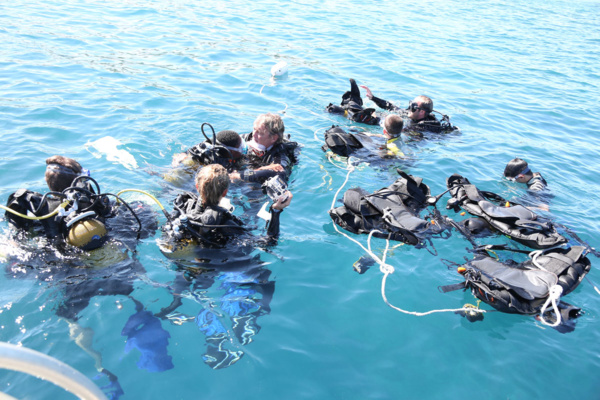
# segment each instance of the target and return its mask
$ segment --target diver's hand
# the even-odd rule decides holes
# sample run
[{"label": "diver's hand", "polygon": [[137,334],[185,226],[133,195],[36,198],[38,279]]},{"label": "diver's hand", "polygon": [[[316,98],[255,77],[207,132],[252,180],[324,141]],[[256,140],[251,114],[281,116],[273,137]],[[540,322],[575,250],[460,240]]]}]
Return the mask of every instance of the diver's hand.
[{"label": "diver's hand", "polygon": [[241,178],[240,173],[237,171],[235,171],[229,174],[230,181],[240,180]]},{"label": "diver's hand", "polygon": [[271,164],[259,168],[256,170],[272,170],[276,172],[283,172],[284,170],[283,166],[282,166],[279,164]]},{"label": "diver's hand", "polygon": [[371,99],[372,101],[373,95],[371,91],[367,86],[363,85],[360,86],[360,87],[366,90],[366,94],[367,98]]},{"label": "diver's hand", "polygon": [[[285,194],[280,197],[272,206],[272,208],[280,211],[289,206],[293,197],[293,195],[290,191],[286,191]],[[284,200],[285,198],[285,201],[281,201]]]}]

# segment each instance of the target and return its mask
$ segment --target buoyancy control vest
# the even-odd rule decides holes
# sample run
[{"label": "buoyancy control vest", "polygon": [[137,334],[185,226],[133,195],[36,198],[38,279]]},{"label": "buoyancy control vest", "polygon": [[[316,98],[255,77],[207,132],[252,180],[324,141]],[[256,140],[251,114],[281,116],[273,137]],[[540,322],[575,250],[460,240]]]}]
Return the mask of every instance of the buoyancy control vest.
[{"label": "buoyancy control vest", "polygon": [[[563,288],[562,296],[572,292],[579,284],[591,268],[591,264],[585,253],[585,248],[581,246],[573,246],[567,249],[555,249],[540,251],[530,259],[520,264],[514,263],[510,264],[501,262],[485,254],[479,254],[473,259],[460,266],[458,270],[463,276],[465,280],[463,284],[445,286],[440,289],[445,292],[462,288],[469,288],[474,296],[502,312],[524,314],[537,314],[548,298],[551,287],[557,284]],[[486,249],[499,249],[489,245]]]},{"label": "buoyancy control vest", "polygon": [[338,126],[334,125],[324,133],[325,145],[321,146],[323,151],[331,150],[334,153],[341,156],[347,157],[358,149],[363,148],[362,143],[353,134],[346,131]]},{"label": "buoyancy control vest", "polygon": [[202,206],[197,195],[190,192],[186,192],[177,196],[174,202],[174,210],[171,215],[170,222],[163,227],[163,231],[166,236],[165,240],[175,241],[195,239],[196,245],[212,247],[223,247],[227,241],[228,237],[245,229],[243,222],[236,217],[223,207],[217,206]]},{"label": "buoyancy control vest", "polygon": [[409,118],[404,120],[408,122],[404,129],[409,131],[420,132],[445,133],[451,132],[458,129],[450,123],[449,116],[443,115],[441,120],[438,120],[432,113],[426,118],[417,122],[412,122]]},{"label": "buoyancy control vest", "polygon": [[422,182],[422,178],[410,176],[399,170],[400,177],[394,183],[371,194],[359,188],[350,189],[345,192],[343,199],[344,205],[330,210],[329,215],[335,223],[344,229],[354,233],[363,233],[368,234],[374,231],[373,236],[390,239],[417,246],[426,236],[441,233],[445,228],[438,223],[420,218],[419,214],[427,205],[427,200],[430,196],[430,188]]},{"label": "buoyancy control vest", "polygon": [[70,199],[63,213],[58,213],[52,217],[39,220],[26,219],[7,211],[6,217],[10,225],[20,231],[31,231],[44,234],[49,239],[62,238],[71,244],[86,250],[91,250],[101,246],[107,239],[106,235],[105,218],[111,215],[112,207],[107,196],[95,193],[88,181],[79,181],[59,194],[52,192],[45,195],[25,189],[21,189],[10,195],[7,201],[7,207],[21,214],[38,217],[52,213],[66,198]]},{"label": "buoyancy control vest", "polygon": [[[298,162],[301,147],[297,142],[289,140],[289,135],[286,135],[283,141],[274,144],[271,149],[267,150],[263,154],[259,156],[249,151],[248,154],[248,162],[251,168],[256,168],[274,163],[281,164],[286,169],[291,169],[292,165]],[[247,142],[253,140],[253,132],[241,136]]]},{"label": "buoyancy control vest", "polygon": [[447,208],[457,211],[461,208],[470,214],[483,218],[495,229],[512,239],[534,249],[545,249],[566,243],[567,239],[558,233],[550,221],[544,219],[522,205],[508,202],[500,196],[490,192],[480,191],[465,178],[455,173],[447,179],[447,185],[452,196],[448,201]]},{"label": "buoyancy control vest", "polygon": [[188,149],[186,153],[190,155],[195,162],[201,165],[218,164],[230,171],[233,167],[235,162],[231,152],[225,146],[219,145],[213,145],[209,140],[198,144]]}]

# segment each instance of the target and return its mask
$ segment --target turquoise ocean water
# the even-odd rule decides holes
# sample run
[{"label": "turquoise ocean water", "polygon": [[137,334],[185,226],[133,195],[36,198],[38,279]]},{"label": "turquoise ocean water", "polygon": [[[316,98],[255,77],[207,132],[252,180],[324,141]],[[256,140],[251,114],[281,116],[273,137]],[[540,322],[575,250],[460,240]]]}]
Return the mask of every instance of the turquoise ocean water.
[{"label": "turquoise ocean water", "polygon": [[[470,396],[487,399],[596,399],[600,397],[600,297],[588,280],[564,299],[585,311],[573,333],[561,334],[526,316],[493,313],[473,324],[451,313],[418,317],[402,314],[385,305],[381,297],[382,274],[376,266],[359,276],[351,266],[364,252],[334,230],[327,212],[347,173],[342,162],[330,163],[321,150],[323,131],[334,123],[349,127],[349,121],[323,112],[328,102],[338,103],[351,77],[371,88],[376,95],[402,105],[420,93],[433,97],[435,109],[450,115],[462,133],[406,145],[411,158],[383,168],[363,164],[349,176],[348,186],[374,191],[394,181],[396,166],[423,178],[435,194],[444,190],[446,177],[459,172],[483,189],[517,199],[524,191],[500,179],[505,163],[517,155],[528,160],[534,170],[543,172],[553,192],[549,213],[599,249],[600,137],[600,3],[593,1],[466,2],[453,0],[412,2],[272,1],[70,1],[38,2],[18,0],[0,3],[0,136],[2,140],[0,202],[21,186],[44,192],[44,159],[58,153],[78,159],[110,193],[133,187],[154,193],[169,210],[177,189],[156,175],[169,167],[173,155],[200,141],[200,123],[209,122],[217,128],[248,132],[258,113],[281,112],[290,136],[303,145],[301,160],[292,175],[293,203],[283,215],[281,240],[271,253],[257,252],[264,263],[257,272],[273,291],[272,299],[253,311],[257,326],[245,344],[236,337],[227,298],[245,304],[248,285],[233,273],[215,274],[211,282],[186,295],[179,311],[192,318],[208,309],[224,326],[222,346],[243,357],[229,367],[215,370],[204,364],[208,335],[192,320],[178,324],[163,320],[159,328],[170,335],[167,351],[174,368],[152,373],[136,347],[127,352],[123,329],[138,305],[152,314],[171,303],[174,280],[180,275],[155,245],[160,233],[139,243],[136,256],[145,271],[135,276],[134,291],[128,296],[95,296],[77,317],[80,327],[94,333],[92,346],[102,357],[102,366],[117,376],[125,399],[431,399]],[[0,340],[29,347],[64,361],[92,379],[99,375],[92,358],[69,337],[69,325],[55,313],[69,284],[33,270],[22,280],[3,272],[0,276]],[[412,311],[452,308],[476,302],[470,292],[439,293],[438,286],[461,281],[459,276],[442,263],[442,258],[461,263],[470,244],[455,233],[449,240],[434,239],[437,255],[405,245],[394,249],[387,258],[396,271],[387,279],[386,294],[391,304]],[[0,389],[20,399],[73,398],[51,384],[6,370],[0,371]],[[270,79],[270,67],[283,59],[290,66],[287,76]],[[591,255],[590,279],[600,286],[599,260]],[[116,149],[98,144],[105,136],[121,142]],[[386,242],[374,239],[373,250],[381,254]],[[94,381],[107,386],[105,375]]]}]

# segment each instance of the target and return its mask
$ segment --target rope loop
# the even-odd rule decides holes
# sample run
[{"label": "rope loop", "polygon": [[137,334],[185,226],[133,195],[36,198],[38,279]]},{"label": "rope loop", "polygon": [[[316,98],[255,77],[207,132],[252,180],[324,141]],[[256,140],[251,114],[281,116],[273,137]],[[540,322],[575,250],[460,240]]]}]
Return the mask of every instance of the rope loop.
[{"label": "rope loop", "polygon": [[[549,290],[549,294],[548,298],[542,307],[540,311],[540,320],[543,324],[551,327],[555,327],[561,324],[561,315],[557,305],[557,300],[559,300],[563,292],[563,288],[559,285],[553,285]],[[546,309],[552,303],[552,308],[554,312],[556,317],[556,321],[554,323],[550,323],[545,320],[544,314]]]}]

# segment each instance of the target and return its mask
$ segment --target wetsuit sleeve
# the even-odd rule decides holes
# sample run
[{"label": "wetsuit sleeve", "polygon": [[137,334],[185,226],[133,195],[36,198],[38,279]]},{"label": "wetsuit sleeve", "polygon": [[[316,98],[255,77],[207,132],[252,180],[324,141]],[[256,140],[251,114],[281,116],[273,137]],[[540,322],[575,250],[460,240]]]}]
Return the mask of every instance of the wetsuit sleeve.
[{"label": "wetsuit sleeve", "polygon": [[274,164],[280,164],[285,171],[279,172],[267,169],[245,170],[240,172],[240,177],[243,181],[250,182],[262,182],[274,176],[278,175],[286,182],[291,174],[292,162],[289,156],[284,152],[279,152],[279,153],[271,156],[267,159],[264,160],[263,166]]},{"label": "wetsuit sleeve", "polygon": [[271,208],[270,212],[271,214],[271,218],[267,226],[267,234],[270,240],[271,239],[275,239],[278,237],[280,230],[280,216],[282,212],[283,211],[278,211]]},{"label": "wetsuit sleeve", "polygon": [[399,107],[390,102],[387,101],[373,96],[371,100],[379,107],[386,110],[393,111],[399,109]]},{"label": "wetsuit sleeve", "polygon": [[243,181],[250,182],[263,182],[268,179],[276,175],[281,174],[273,170],[265,169],[263,170],[245,170],[240,172],[240,177]]},{"label": "wetsuit sleeve", "polygon": [[547,186],[545,181],[542,179],[536,179],[528,188],[529,191],[540,192],[538,191],[542,191],[547,188],[545,187]]},{"label": "wetsuit sleeve", "polygon": [[280,173],[279,174],[282,179],[286,182],[287,182],[291,174],[292,166],[293,166],[292,162],[290,158],[287,154],[281,154],[277,163],[281,165],[283,167],[284,171]]}]

